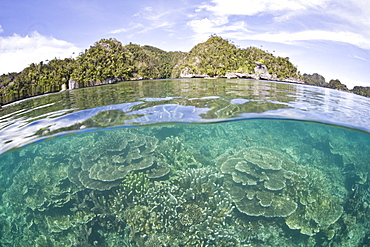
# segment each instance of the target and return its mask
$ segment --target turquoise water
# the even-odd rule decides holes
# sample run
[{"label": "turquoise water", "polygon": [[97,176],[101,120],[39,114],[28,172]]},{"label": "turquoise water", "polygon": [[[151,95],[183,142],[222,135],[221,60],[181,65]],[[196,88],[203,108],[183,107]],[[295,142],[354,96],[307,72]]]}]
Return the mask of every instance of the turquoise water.
[{"label": "turquoise water", "polygon": [[[66,92],[42,97],[33,101],[25,101],[19,105],[7,106],[3,113],[1,133],[4,152],[0,159],[0,246],[368,246],[370,242],[370,192],[368,175],[370,168],[370,137],[367,131],[368,115],[356,99],[360,99],[363,107],[370,103],[368,99],[330,90],[299,85],[252,81],[186,81],[172,80],[159,89],[149,80],[150,91],[144,84],[112,85],[75,91],[73,97]],[[105,95],[100,102],[95,95]]]}]

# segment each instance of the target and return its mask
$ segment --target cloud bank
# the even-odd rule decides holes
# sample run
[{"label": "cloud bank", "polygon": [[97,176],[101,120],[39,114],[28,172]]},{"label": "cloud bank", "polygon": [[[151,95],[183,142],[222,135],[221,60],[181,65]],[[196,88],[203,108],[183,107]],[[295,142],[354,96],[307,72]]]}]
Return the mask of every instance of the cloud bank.
[{"label": "cloud bank", "polygon": [[29,35],[23,36],[16,34],[6,37],[0,37],[0,74],[12,72],[19,72],[32,63],[37,63],[48,59],[72,57],[77,56],[81,49],[77,47],[73,44],[66,41],[56,39],[52,37],[43,36],[37,32],[34,32]]},{"label": "cloud bank", "polygon": [[267,41],[289,44],[305,41],[321,40],[347,43],[365,49],[370,50],[370,9],[366,0],[350,0],[346,1],[328,0],[278,0],[211,0],[210,2],[202,4],[196,11],[195,19],[188,22],[188,26],[194,31],[196,40],[201,40],[213,33],[225,37],[235,39],[244,39]]}]

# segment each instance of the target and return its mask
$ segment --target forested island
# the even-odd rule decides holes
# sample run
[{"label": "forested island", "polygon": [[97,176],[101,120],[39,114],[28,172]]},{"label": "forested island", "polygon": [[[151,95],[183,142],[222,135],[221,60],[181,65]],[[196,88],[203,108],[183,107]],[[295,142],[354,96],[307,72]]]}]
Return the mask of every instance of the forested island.
[{"label": "forested island", "polygon": [[6,104],[21,99],[52,92],[68,89],[80,88],[112,83],[127,80],[178,78],[224,78],[249,78],[302,83],[348,91],[365,96],[370,97],[370,87],[361,87],[357,86],[350,90],[338,80],[331,80],[328,84],[323,76],[317,74],[309,75],[300,73],[294,65],[290,62],[288,57],[279,57],[255,47],[239,48],[230,41],[214,35],[205,42],[195,46],[188,52],[167,52],[152,46],[132,44],[123,45],[117,39],[102,39],[83,52],[75,59],[71,58],[61,59],[56,58],[45,62],[33,63],[18,73],[3,74],[0,78],[0,104]]}]

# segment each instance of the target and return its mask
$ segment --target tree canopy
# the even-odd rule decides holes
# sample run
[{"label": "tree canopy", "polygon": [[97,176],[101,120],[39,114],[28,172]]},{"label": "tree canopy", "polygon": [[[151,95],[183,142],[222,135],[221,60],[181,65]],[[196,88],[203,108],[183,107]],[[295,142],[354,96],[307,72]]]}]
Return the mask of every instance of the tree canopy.
[{"label": "tree canopy", "polygon": [[276,78],[282,79],[294,77],[295,78],[301,78],[295,66],[290,62],[288,58],[276,57],[272,54],[255,47],[249,47],[245,49],[236,47],[233,43],[218,36],[211,36],[206,42],[196,45],[187,55],[183,62],[174,71],[174,77],[178,77],[182,71],[186,70],[188,73],[212,76],[224,76],[227,72],[253,73],[257,62],[264,64],[268,68],[268,72]]},{"label": "tree canopy", "polygon": [[311,75],[309,74],[303,74],[304,79],[305,83],[312,85],[321,86],[326,86],[327,84],[324,77],[321,75],[317,73],[315,73]]},{"label": "tree canopy", "polygon": [[[214,77],[221,77],[230,72],[248,73],[253,74],[257,62],[266,66],[270,75],[279,80],[283,80],[292,78],[303,79],[308,84],[348,91],[347,87],[338,80],[332,80],[326,84],[325,78],[318,74],[309,75],[305,74],[302,77],[296,67],[290,62],[288,57],[279,57],[255,47],[239,48],[230,41],[214,35],[205,42],[196,45],[188,52],[168,52],[152,46],[142,46],[132,43],[125,45],[115,39],[102,39],[83,52],[75,59],[70,58],[62,59],[56,58],[48,61],[31,64],[19,73],[11,73],[0,76],[0,103],[5,104],[16,100],[46,93],[59,91],[63,88],[67,88],[70,81],[76,82],[79,87],[86,87],[109,83],[123,80],[142,79],[177,78],[183,72]],[[368,96],[368,88],[356,87],[353,92]]]},{"label": "tree canopy", "polygon": [[327,86],[329,88],[345,91],[349,91],[346,85],[343,84],[337,79],[333,80],[330,80]]},{"label": "tree canopy", "polygon": [[352,89],[352,91],[353,93],[367,97],[370,97],[370,87],[356,86]]}]

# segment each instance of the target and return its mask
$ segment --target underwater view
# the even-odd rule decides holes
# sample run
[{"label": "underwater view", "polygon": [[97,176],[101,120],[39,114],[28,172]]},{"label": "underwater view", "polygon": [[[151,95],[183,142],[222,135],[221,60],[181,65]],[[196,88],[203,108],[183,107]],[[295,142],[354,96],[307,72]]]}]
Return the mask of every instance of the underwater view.
[{"label": "underwater view", "polygon": [[177,79],[173,80],[132,81],[109,85],[65,91],[25,100],[4,106],[0,113],[0,246],[370,246],[370,124],[370,99],[341,91],[304,85],[252,80],[235,80]]}]

